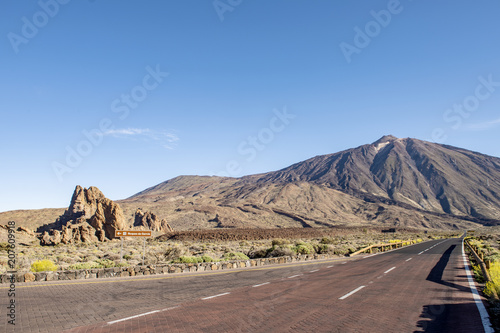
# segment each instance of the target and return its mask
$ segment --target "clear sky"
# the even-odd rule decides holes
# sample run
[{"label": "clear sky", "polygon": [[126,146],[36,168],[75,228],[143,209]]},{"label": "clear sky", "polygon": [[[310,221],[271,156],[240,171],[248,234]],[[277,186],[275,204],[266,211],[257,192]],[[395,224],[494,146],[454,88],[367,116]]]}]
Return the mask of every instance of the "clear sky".
[{"label": "clear sky", "polygon": [[229,0],[178,0],[136,1],[114,0],[55,0],[25,1],[5,0],[0,5],[0,104],[1,116],[0,211],[50,207],[67,207],[75,185],[99,187],[106,196],[114,200],[126,198],[146,188],[179,175],[221,175],[238,176],[276,170],[316,155],[327,154],[375,141],[384,134],[422,139],[461,147],[500,157],[500,1],[433,1]]}]

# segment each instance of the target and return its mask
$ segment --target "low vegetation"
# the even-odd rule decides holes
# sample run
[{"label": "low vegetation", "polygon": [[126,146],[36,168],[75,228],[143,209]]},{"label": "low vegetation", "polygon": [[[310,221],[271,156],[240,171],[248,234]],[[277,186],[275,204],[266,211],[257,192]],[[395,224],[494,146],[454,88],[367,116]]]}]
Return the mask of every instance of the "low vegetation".
[{"label": "low vegetation", "polygon": [[[264,233],[260,231],[253,234],[253,239],[239,230],[221,230],[219,237],[215,231],[205,232],[198,231],[177,233],[179,237],[151,239],[147,241],[146,251],[143,255],[143,241],[139,239],[125,239],[122,254],[120,240],[97,243],[82,243],[52,246],[41,246],[34,242],[17,246],[17,270],[21,272],[51,270],[95,269],[112,267],[141,265],[144,257],[144,265],[152,265],[176,263],[196,263],[241,260],[286,256],[323,254],[344,256],[370,245],[389,242],[398,242],[402,240],[420,240],[446,236],[450,233],[399,232],[395,234],[385,234],[378,230],[371,230],[356,228],[337,230],[333,229],[319,230],[273,230],[266,233],[271,236],[282,236],[265,239],[260,239]],[[0,273],[7,271],[7,254],[0,245]],[[195,236],[201,236],[201,240],[197,240]]]},{"label": "low vegetation", "polygon": [[500,331],[500,301],[493,299],[494,294],[500,295],[500,228],[496,227],[475,231],[472,237],[468,238],[468,242],[477,250],[478,255],[482,257],[489,267],[488,271],[491,281],[486,281],[486,280],[479,265],[475,263],[473,257],[470,256],[474,275],[477,282],[484,285],[483,291],[486,296],[489,297],[490,305],[488,309],[490,316],[490,320],[496,331]]}]

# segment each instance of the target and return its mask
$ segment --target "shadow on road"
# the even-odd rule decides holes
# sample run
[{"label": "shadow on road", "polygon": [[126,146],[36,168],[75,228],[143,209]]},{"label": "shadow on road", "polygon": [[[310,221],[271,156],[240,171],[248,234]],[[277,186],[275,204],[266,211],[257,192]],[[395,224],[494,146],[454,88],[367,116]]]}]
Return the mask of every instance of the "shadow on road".
[{"label": "shadow on road", "polygon": [[452,253],[456,249],[456,245],[451,245],[443,254],[440,259],[432,269],[428,275],[426,280],[437,283],[463,291],[468,293],[469,289],[468,288],[460,285],[458,285],[449,281],[443,280],[443,273],[447,266]]},{"label": "shadow on road", "polygon": [[451,332],[455,333],[466,332],[483,332],[482,324],[478,316],[476,315],[474,320],[469,320],[476,309],[475,304],[471,302],[467,303],[453,304],[425,305],[420,316],[421,319],[417,322],[417,328],[414,333],[428,332],[429,333],[442,333]]}]

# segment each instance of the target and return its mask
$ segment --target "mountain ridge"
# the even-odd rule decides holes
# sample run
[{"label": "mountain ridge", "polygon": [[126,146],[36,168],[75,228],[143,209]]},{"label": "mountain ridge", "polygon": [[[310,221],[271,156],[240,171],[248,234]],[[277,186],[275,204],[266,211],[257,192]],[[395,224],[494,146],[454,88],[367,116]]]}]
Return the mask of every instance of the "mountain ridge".
[{"label": "mountain ridge", "polygon": [[[399,226],[405,227],[453,229],[474,228],[479,226],[500,224],[500,158],[495,157],[452,146],[433,143],[411,138],[400,138],[390,135],[386,135],[373,142],[334,153],[316,156],[275,171],[236,178],[212,176],[178,176],[143,190],[126,199],[117,201],[122,207],[128,224],[132,225],[135,212],[139,208],[149,211],[166,220],[176,230],[215,228],[251,228],[316,227],[343,225],[369,225],[387,227]],[[29,223],[25,213],[8,212],[0,214],[0,221],[17,218]],[[37,212],[30,211],[30,217]]]},{"label": "mountain ridge", "polygon": [[[497,224],[500,219],[500,159],[461,148],[408,138],[400,138],[390,135],[386,135],[371,143],[330,154],[316,156],[276,171],[236,178],[201,176],[180,176],[159,184],[128,198],[123,202],[151,200],[158,203],[168,200],[174,201],[192,197],[202,197],[205,215],[211,210],[217,217],[219,226],[242,225],[246,223],[220,223],[226,216],[228,220],[246,219],[240,215],[222,211],[231,207],[240,212],[246,211],[256,214],[255,208],[261,212],[284,212],[295,217],[295,221],[311,219],[315,221],[312,225],[334,224],[358,220],[364,223],[381,223],[397,225],[427,226],[416,219],[423,214],[439,220],[448,227],[456,223],[447,220],[457,219],[482,224]],[[316,213],[303,211],[306,206],[313,212],[318,210],[322,212],[323,218],[317,218]],[[392,219],[388,211],[396,207],[398,211]],[[383,206],[360,208],[366,203]],[[338,207],[327,202],[336,202]],[[359,214],[365,208],[366,214]]]}]

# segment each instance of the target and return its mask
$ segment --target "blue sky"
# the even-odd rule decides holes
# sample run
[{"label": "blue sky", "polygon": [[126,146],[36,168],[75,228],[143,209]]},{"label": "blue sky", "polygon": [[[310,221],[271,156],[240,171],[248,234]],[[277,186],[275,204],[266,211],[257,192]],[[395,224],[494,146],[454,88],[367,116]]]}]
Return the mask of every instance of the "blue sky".
[{"label": "blue sky", "polygon": [[7,0],[0,3],[0,74],[2,129],[0,133],[2,160],[0,167],[0,211],[49,207],[67,207],[75,185],[97,186],[111,199],[122,199],[165,180],[184,174],[238,176],[276,170],[313,156],[330,153],[372,142],[385,134],[434,141],[462,147],[500,157],[500,30],[498,1],[371,1],[243,0],[197,1],[193,0],[139,1],[97,0],[89,1],[61,0],[21,1]]}]

